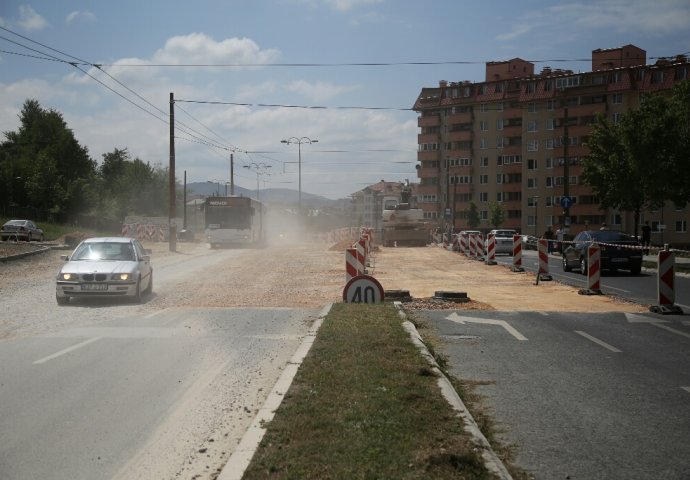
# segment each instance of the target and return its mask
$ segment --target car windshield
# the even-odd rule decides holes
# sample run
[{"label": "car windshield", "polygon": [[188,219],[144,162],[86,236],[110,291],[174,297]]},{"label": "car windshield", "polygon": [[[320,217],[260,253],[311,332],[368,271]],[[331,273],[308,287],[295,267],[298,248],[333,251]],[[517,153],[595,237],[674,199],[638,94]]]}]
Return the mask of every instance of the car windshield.
[{"label": "car windshield", "polygon": [[614,231],[600,230],[602,231],[594,231],[590,233],[593,239],[599,242],[608,243],[635,242],[634,241],[633,237],[622,232]]},{"label": "car windshield", "polygon": [[81,261],[88,260],[102,260],[125,261],[131,261],[135,260],[134,250],[131,244],[118,242],[104,242],[102,243],[84,243],[72,255],[71,260]]},{"label": "car windshield", "polygon": [[23,226],[24,225],[27,223],[25,220],[12,220],[8,222],[7,221],[7,225]]}]

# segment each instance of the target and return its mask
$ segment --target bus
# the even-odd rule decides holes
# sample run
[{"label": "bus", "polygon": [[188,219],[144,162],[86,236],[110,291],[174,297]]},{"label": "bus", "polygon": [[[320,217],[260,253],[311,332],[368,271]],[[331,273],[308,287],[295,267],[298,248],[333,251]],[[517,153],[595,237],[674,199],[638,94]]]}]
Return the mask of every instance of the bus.
[{"label": "bus", "polygon": [[212,249],[222,245],[229,246],[260,246],[264,244],[266,237],[265,223],[266,219],[266,207],[258,201],[248,197],[236,196],[226,197],[207,197],[204,204],[205,220],[205,234]]}]

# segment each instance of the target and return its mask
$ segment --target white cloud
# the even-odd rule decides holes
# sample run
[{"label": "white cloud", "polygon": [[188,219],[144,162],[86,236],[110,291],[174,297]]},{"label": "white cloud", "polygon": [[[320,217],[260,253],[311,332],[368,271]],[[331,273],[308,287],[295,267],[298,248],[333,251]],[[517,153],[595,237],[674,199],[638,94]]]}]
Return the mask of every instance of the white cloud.
[{"label": "white cloud", "polygon": [[21,5],[19,8],[19,16],[18,25],[27,31],[32,31],[41,30],[48,26],[48,22],[30,6],[26,5]]},{"label": "white cloud", "polygon": [[89,11],[73,11],[67,15],[66,20],[65,18],[66,23],[80,22],[91,23],[96,22],[96,15]]},{"label": "white cloud", "polygon": [[165,64],[244,64],[265,64],[275,61],[280,55],[280,51],[273,49],[262,50],[254,40],[246,38],[232,38],[217,42],[207,35],[202,33],[193,33],[185,36],[175,36],[166,41],[164,48],[156,51],[152,59],[154,63]]},{"label": "white cloud", "polygon": [[310,83],[304,80],[300,80],[292,83],[287,87],[289,91],[297,93],[312,101],[319,102],[326,101],[336,97],[344,93],[350,92],[357,89],[357,87],[351,86],[340,86],[325,82]]}]

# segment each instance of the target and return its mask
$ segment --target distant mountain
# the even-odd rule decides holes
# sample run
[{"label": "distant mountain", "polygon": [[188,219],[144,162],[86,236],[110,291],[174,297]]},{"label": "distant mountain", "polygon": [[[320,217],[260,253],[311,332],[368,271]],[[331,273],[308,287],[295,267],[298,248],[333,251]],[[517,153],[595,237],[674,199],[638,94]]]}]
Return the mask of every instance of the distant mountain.
[{"label": "distant mountain", "polygon": [[[262,202],[268,204],[277,204],[282,206],[297,205],[299,202],[299,192],[291,189],[279,188],[269,188],[259,190],[259,197]],[[206,196],[220,195],[224,196],[226,193],[225,185],[212,182],[197,182],[187,184],[187,193],[188,197],[193,195]],[[321,209],[325,207],[330,207],[343,204],[347,199],[332,200],[322,196],[307,193],[302,191],[302,204],[303,208],[316,209]],[[234,188],[235,195],[252,197],[256,199],[256,191],[243,188],[236,185]],[[227,195],[230,194],[228,185]]]}]

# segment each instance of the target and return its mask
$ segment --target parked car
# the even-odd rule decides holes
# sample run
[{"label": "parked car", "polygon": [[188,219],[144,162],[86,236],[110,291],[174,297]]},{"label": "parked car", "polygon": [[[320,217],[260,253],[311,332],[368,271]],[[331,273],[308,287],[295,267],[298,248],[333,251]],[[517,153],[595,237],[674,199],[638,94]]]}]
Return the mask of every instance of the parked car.
[{"label": "parked car", "polygon": [[513,237],[518,233],[514,230],[506,229],[494,229],[489,232],[484,241],[484,251],[487,252],[488,240],[488,236],[493,234],[495,239],[495,254],[504,254],[513,255]]},{"label": "parked car", "polygon": [[633,237],[620,231],[604,230],[589,230],[578,233],[572,243],[564,248],[562,258],[563,270],[567,272],[577,268],[585,276],[588,270],[588,259],[587,248],[595,242],[600,245],[600,262],[601,270],[607,270],[613,272],[620,270],[628,270],[635,275],[639,274],[641,270],[643,252],[638,241]]},{"label": "parked car", "polygon": [[1,228],[1,237],[3,241],[9,240],[44,241],[44,231],[36,225],[32,220],[16,219],[6,222]]},{"label": "parked car", "polygon": [[538,238],[530,235],[522,235],[522,242],[524,246],[523,248],[527,250],[537,250],[538,248]]},{"label": "parked car", "polygon": [[119,296],[131,298],[140,302],[145,294],[151,293],[153,286],[153,270],[150,260],[150,251],[145,250],[138,240],[124,237],[95,237],[84,240],[78,245],[70,256],[61,256],[66,262],[57,273],[56,288],[56,300],[59,305],[66,305],[71,297],[108,297]]}]

